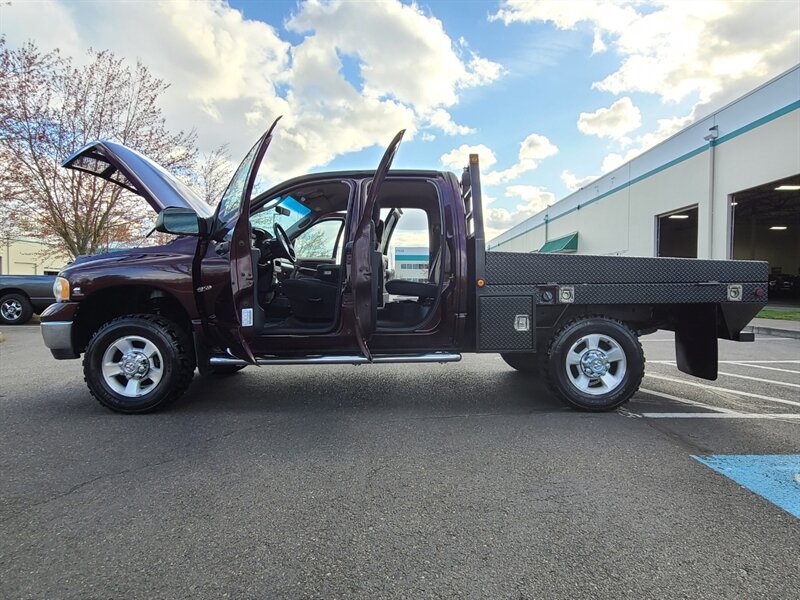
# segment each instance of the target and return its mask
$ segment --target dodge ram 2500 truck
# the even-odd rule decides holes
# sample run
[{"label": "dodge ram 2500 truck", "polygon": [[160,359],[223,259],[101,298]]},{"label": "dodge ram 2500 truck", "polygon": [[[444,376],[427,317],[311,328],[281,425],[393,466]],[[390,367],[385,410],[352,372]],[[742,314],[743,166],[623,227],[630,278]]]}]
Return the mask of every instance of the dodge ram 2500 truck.
[{"label": "dodge ram 2500 truck", "polygon": [[[135,151],[110,141],[90,142],[66,160],[63,166],[96,175],[143,197],[157,212],[156,230],[176,236],[169,243],[76,260],[61,272],[55,284],[57,301],[42,314],[42,334],[55,359],[74,359],[84,354],[83,369],[90,392],[103,405],[118,412],[139,413],[160,408],[185,392],[195,373],[232,373],[247,366],[452,362],[469,352],[499,353],[509,366],[524,372],[542,372],[557,395],[572,407],[594,411],[614,409],[633,397],[644,375],[644,355],[637,337],[660,328],[674,331],[678,369],[705,379],[717,378],[717,339],[752,341],[743,329],[767,300],[767,264],[762,262],[496,252],[485,251],[478,155],[472,155],[461,177],[445,171],[388,170],[404,133],[397,134],[375,170],[320,173],[294,178],[264,191],[254,192],[257,172],[272,137],[273,125],[248,152],[214,210],[172,175]],[[428,276],[404,279],[401,267],[387,280],[385,257],[404,218],[413,213],[424,226],[429,255],[415,257]]]}]

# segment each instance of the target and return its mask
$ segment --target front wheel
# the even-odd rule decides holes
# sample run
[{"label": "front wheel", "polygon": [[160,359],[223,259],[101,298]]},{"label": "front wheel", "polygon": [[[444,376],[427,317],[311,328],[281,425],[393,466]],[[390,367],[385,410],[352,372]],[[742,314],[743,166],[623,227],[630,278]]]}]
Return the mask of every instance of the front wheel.
[{"label": "front wheel", "polygon": [[595,316],[581,318],[571,321],[555,334],[550,343],[546,359],[547,379],[551,388],[562,401],[575,408],[590,411],[605,411],[612,410],[628,401],[638,389],[644,375],[644,354],[635,332],[622,322],[608,317]]},{"label": "front wheel", "polygon": [[105,324],[95,333],[87,346],[83,363],[85,380],[93,396],[104,406],[116,412],[131,414],[151,412],[163,407],[183,394],[192,380],[195,364],[191,343],[186,332],[173,322],[156,315],[141,314],[120,317]]},{"label": "front wheel", "polygon": [[10,293],[0,297],[0,323],[8,325],[21,325],[27,323],[31,318],[33,314],[33,308],[29,300],[25,295],[17,293]]}]

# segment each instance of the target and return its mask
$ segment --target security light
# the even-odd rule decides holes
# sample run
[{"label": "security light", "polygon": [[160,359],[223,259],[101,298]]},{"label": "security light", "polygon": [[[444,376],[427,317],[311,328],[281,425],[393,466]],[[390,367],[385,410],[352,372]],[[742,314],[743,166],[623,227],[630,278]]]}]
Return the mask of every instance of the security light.
[{"label": "security light", "polygon": [[672,219],[688,219],[689,217],[689,215],[681,214],[674,214],[676,215],[671,215],[667,218]]},{"label": "security light", "polygon": [[775,188],[776,191],[793,191],[800,190],[800,185],[782,185]]},{"label": "security light", "polygon": [[782,231],[787,229],[787,226],[771,226],[769,230]]},{"label": "security light", "polygon": [[719,135],[719,129],[717,125],[716,125],[709,128],[709,132],[703,139],[710,142],[717,139]]}]

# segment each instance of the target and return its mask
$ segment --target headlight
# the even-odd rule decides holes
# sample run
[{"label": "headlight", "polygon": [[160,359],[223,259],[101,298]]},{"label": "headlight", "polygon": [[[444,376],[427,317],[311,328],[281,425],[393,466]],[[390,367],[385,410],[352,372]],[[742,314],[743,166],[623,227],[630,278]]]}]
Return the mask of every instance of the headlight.
[{"label": "headlight", "polygon": [[53,285],[53,293],[57,302],[66,302],[70,300],[70,285],[68,280],[62,277],[57,277]]}]

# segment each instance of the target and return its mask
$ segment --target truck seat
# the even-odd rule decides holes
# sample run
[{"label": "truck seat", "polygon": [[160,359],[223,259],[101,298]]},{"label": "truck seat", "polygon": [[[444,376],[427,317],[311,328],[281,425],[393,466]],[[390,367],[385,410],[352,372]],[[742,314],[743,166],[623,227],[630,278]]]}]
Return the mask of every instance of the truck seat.
[{"label": "truck seat", "polygon": [[284,295],[288,298],[293,316],[299,320],[319,322],[332,321],[334,320],[339,287],[337,283],[324,281],[314,278],[297,278],[284,281],[281,285]]},{"label": "truck seat", "polygon": [[438,290],[438,283],[441,264],[441,244],[435,255],[433,260],[430,264],[428,282],[421,282],[398,279],[393,279],[386,282],[385,286],[388,293],[394,295],[418,297],[421,300],[436,298]]},{"label": "truck seat", "polygon": [[386,281],[386,290],[393,295],[418,297],[422,299],[435,298],[437,293],[438,285],[431,283],[426,283],[396,279]]}]

